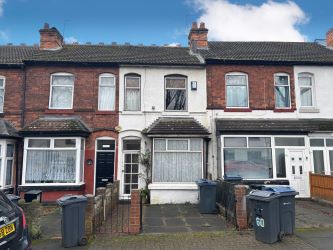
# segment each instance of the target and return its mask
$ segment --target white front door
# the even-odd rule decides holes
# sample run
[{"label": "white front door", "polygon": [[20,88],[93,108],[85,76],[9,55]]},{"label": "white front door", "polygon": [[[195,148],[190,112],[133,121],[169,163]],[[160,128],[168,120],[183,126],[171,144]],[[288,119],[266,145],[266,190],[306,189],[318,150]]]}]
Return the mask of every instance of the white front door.
[{"label": "white front door", "polygon": [[288,154],[286,158],[288,169],[288,178],[290,182],[290,185],[299,193],[298,197],[309,197],[309,180],[308,178],[309,174],[309,170],[307,166],[308,165],[306,161],[307,161],[305,157],[305,151],[301,149],[300,150],[296,149],[291,149],[293,150],[288,150]]}]

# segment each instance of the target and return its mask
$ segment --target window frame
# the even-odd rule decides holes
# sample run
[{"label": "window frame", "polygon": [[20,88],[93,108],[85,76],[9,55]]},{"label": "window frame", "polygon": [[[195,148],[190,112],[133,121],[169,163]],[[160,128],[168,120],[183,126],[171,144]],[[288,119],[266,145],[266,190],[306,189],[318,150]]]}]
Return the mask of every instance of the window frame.
[{"label": "window frame", "polygon": [[[49,103],[49,109],[60,110],[69,110],[73,109],[74,92],[75,82],[75,78],[74,74],[63,72],[57,72],[59,73],[55,73],[51,74],[50,79],[50,86]],[[53,85],[53,77],[56,76],[72,76],[73,78],[72,92],[71,97],[71,106],[68,108],[64,108],[54,107],[50,106],[52,105]],[[57,85],[55,86],[67,87],[69,86],[67,85]]]},{"label": "window frame", "polygon": [[[0,173],[1,171],[0,178],[0,185],[1,189],[10,188],[8,187],[13,187],[13,174],[15,164],[17,164],[15,161],[16,153],[16,144],[14,140],[9,140],[4,139],[0,140],[1,149],[0,156],[1,161],[0,168]],[[6,184],[6,178],[7,164],[7,160],[12,160],[12,167],[11,180],[11,184],[7,185]],[[12,144],[13,146],[13,156],[11,157],[7,157],[7,146],[8,144]]]},{"label": "window frame", "polygon": [[[124,111],[134,112],[139,111],[141,111],[141,79],[141,75],[133,73],[129,73],[131,74],[126,74],[124,77]],[[139,105],[138,109],[134,110],[132,110],[126,109],[127,97],[126,92],[127,94],[127,89],[134,89],[138,89],[139,91]],[[127,78],[138,78],[139,80],[139,88],[130,87],[128,88],[127,85]]]},{"label": "window frame", "polygon": [[[204,153],[205,149],[204,146],[203,138],[197,137],[185,137],[181,138],[167,137],[154,137],[152,143],[152,152],[151,156],[152,160],[152,167],[151,171],[152,183],[165,184],[171,184],[169,183],[175,184],[180,182],[157,182],[153,180],[153,173],[155,168],[154,163],[155,153],[165,153],[169,152],[173,153],[177,152],[184,153],[201,153],[201,178],[203,178],[204,174]],[[188,142],[188,150],[168,150],[167,145],[168,147],[168,140],[187,140]],[[201,141],[201,151],[195,150],[191,151],[191,147],[190,142],[191,139],[200,139]],[[165,150],[155,150],[155,140],[165,140]],[[182,184],[191,183],[193,182],[181,182],[181,183]]]},{"label": "window frame", "polygon": [[[300,107],[305,108],[314,108],[316,107],[315,102],[315,87],[314,78],[314,74],[306,72],[300,72],[302,73],[298,73],[297,77],[299,90],[300,102]],[[311,90],[311,98],[312,104],[313,105],[309,106],[302,105],[302,96],[301,92],[302,88],[312,89]],[[307,77],[311,79],[311,85],[310,87],[308,86],[301,85],[299,79],[301,77]]]},{"label": "window frame", "polygon": [[[306,149],[309,147],[308,138],[307,136],[297,135],[282,135],[284,134],[278,135],[256,134],[228,134],[225,135],[221,135],[219,139],[220,141],[221,148],[220,149],[220,154],[221,164],[220,166],[222,175],[223,177],[225,173],[224,168],[224,138],[229,137],[246,137],[247,145],[247,147],[232,147],[235,148],[248,148],[248,138],[251,137],[267,137],[271,138],[271,147],[272,159],[273,177],[271,178],[259,179],[260,178],[252,179],[244,179],[247,180],[287,180],[290,178],[288,173],[287,170],[288,164],[286,161],[286,177],[277,177],[276,158],[276,154],[275,149],[285,149],[285,153],[288,154],[288,150],[293,149]],[[303,138],[306,145],[302,146],[275,146],[275,138],[277,137],[282,137]],[[266,148],[264,147],[252,147],[255,148]]]},{"label": "window frame", "polygon": [[0,79],[4,80],[3,81],[3,87],[0,87],[0,90],[3,89],[3,99],[2,108],[0,105],[0,114],[4,113],[4,109],[5,97],[5,91],[6,77],[1,75],[0,74]]},{"label": "window frame", "polygon": [[[248,75],[247,73],[239,72],[230,72],[225,74],[225,107],[227,108],[244,109],[249,108],[249,98],[250,100],[249,93],[249,84]],[[246,86],[247,101],[247,105],[245,106],[228,106],[228,90],[227,92],[228,86]],[[246,85],[232,85],[228,84],[227,77],[230,76],[245,76],[246,81]]]},{"label": "window frame", "polygon": [[[314,137],[309,137],[309,145],[311,164],[311,168],[313,171],[314,172],[315,171],[314,166],[314,160],[313,151],[322,151],[323,153],[324,169],[324,173],[321,173],[321,174],[333,176],[333,166],[330,166],[330,157],[329,152],[332,151],[333,151],[333,145],[331,146],[327,146],[327,139],[333,139],[332,137],[320,137],[316,136]],[[320,139],[324,140],[324,146],[310,146],[310,140],[312,139]],[[317,173],[315,174],[320,174],[318,173]]]},{"label": "window frame", "polygon": [[[274,87],[274,98],[275,102],[274,105],[275,109],[290,109],[291,107],[291,92],[290,75],[287,73],[276,73],[273,75]],[[288,92],[288,98],[289,102],[287,107],[283,107],[277,106],[276,91],[276,87],[288,87],[289,91]],[[287,76],[288,78],[288,84],[286,85],[276,85],[276,77],[279,76]]]},{"label": "window frame", "polygon": [[[98,111],[104,111],[108,112],[109,111],[111,112],[116,110],[116,96],[117,98],[116,90],[117,92],[116,85],[116,80],[117,80],[115,75],[111,73],[103,73],[99,75],[98,82],[98,97],[97,101]],[[114,88],[114,102],[113,109],[101,109],[100,106],[100,88],[101,86],[105,87],[109,87]],[[105,84],[103,86],[101,79],[104,78],[114,78],[114,86]]]},{"label": "window frame", "polygon": [[[22,178],[22,182],[21,186],[71,186],[80,185],[84,184],[84,160],[81,167],[81,142],[84,144],[83,151],[83,155],[85,149],[85,139],[82,137],[25,137],[24,140],[24,148],[23,163]],[[42,151],[49,150],[55,150],[53,151],[61,150],[76,151],[76,155],[75,176],[75,181],[66,183],[60,182],[62,183],[26,183],[27,157],[27,150],[38,150]],[[76,139],[76,146],[72,148],[65,147],[63,148],[54,148],[54,139]],[[50,147],[37,148],[35,147],[28,147],[29,139],[51,139]],[[82,167],[82,177],[81,174],[81,169]]]},{"label": "window frame", "polygon": [[[164,111],[169,112],[187,112],[188,110],[188,77],[184,75],[166,75],[168,76],[164,76]],[[173,110],[167,109],[166,103],[166,99],[167,89],[180,90],[185,90],[185,95],[186,101],[185,108],[181,110],[178,110],[172,109]],[[184,79],[185,81],[185,88],[167,88],[166,85],[166,80],[169,79]]]}]

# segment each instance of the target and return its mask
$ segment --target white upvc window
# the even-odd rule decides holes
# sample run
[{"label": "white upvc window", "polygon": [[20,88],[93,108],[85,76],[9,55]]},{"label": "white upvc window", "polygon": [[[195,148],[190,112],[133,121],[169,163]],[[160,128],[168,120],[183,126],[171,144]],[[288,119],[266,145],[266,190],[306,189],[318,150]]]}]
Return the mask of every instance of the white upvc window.
[{"label": "white upvc window", "polygon": [[314,173],[319,174],[333,175],[333,138],[310,138],[310,142],[311,152],[312,157],[311,157]]},{"label": "white upvc window", "polygon": [[187,109],[187,77],[183,76],[169,76],[165,77],[165,110],[168,111],[186,111]]},{"label": "white upvc window", "polygon": [[106,73],[99,75],[99,83],[98,106],[98,110],[103,111],[114,111],[115,109],[116,86],[115,84],[116,80],[115,76],[112,74]]},{"label": "white upvc window", "polygon": [[226,86],[226,107],[231,108],[248,108],[249,106],[249,99],[248,82],[248,78],[247,74],[243,73],[233,72],[234,73],[230,73],[226,74],[225,78]]},{"label": "white upvc window", "polygon": [[73,108],[73,104],[74,82],[74,75],[67,73],[56,73],[51,75],[50,91],[49,108],[52,109],[71,109]]},{"label": "white upvc window", "polygon": [[185,183],[190,183],[202,178],[203,176],[203,138],[154,138],[153,165],[153,182],[158,183],[168,183],[172,182]]},{"label": "white upvc window", "polygon": [[307,73],[302,73],[298,74],[298,81],[300,92],[300,99],[301,107],[312,107],[316,106],[314,104],[314,79],[313,74]]},{"label": "white upvc window", "polygon": [[244,179],[252,180],[263,179],[287,179],[286,162],[286,153],[287,149],[296,148],[300,148],[305,149],[306,145],[306,137],[302,136],[295,136],[285,135],[277,136],[261,135],[227,135],[221,136],[221,144],[222,174],[228,176],[240,176]]},{"label": "white upvc window", "polygon": [[69,137],[49,138],[34,137],[36,138],[25,138],[24,147],[24,155],[23,172],[22,185],[59,185],[78,184],[83,183],[83,169],[84,139],[79,137],[67,138]]},{"label": "white upvc window", "polygon": [[1,188],[13,187],[13,178],[14,158],[14,149],[15,151],[14,141],[8,140],[0,140],[0,184]]},{"label": "white upvc window", "polygon": [[140,83],[140,76],[138,75],[126,75],[125,78],[125,105],[124,110],[129,111],[139,111],[141,108],[141,102]]},{"label": "white upvc window", "polygon": [[5,78],[4,76],[0,76],[0,113],[3,113],[4,105],[4,101],[5,85]]},{"label": "white upvc window", "polygon": [[291,103],[290,102],[290,78],[288,74],[284,73],[278,73],[274,75],[274,79],[275,97],[275,108],[290,108]]}]

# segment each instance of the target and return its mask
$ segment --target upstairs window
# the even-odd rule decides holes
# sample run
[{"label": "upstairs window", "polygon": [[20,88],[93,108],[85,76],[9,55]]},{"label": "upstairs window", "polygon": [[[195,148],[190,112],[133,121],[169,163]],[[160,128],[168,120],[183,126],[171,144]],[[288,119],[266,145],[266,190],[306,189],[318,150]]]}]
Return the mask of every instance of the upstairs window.
[{"label": "upstairs window", "polygon": [[185,77],[166,77],[165,80],[165,109],[169,111],[175,110],[176,111],[186,110],[187,108],[187,78]]},{"label": "upstairs window", "polygon": [[98,106],[98,110],[103,111],[114,111],[115,109],[115,76],[111,74],[101,74],[99,78],[99,89]]},{"label": "upstairs window", "polygon": [[0,77],[0,113],[3,113],[4,101],[4,94],[5,82],[5,78],[1,76]]},{"label": "upstairs window", "polygon": [[302,73],[298,75],[298,81],[300,90],[300,94],[301,106],[304,107],[313,107],[314,105],[314,101],[313,99],[314,97],[313,92],[314,94],[313,87],[314,87],[313,82],[313,75],[311,74],[306,73]]},{"label": "upstairs window", "polygon": [[231,73],[226,75],[226,106],[228,107],[243,108],[247,108],[248,106],[248,78],[246,74],[240,73]]},{"label": "upstairs window", "polygon": [[62,73],[56,73],[58,74],[53,74],[51,77],[51,86],[50,95],[49,108],[52,109],[72,109],[73,105],[73,100],[74,80],[74,76],[70,74]]},{"label": "upstairs window", "polygon": [[123,108],[127,111],[139,111],[140,109],[140,101],[141,103],[140,94],[140,76],[136,75],[129,75],[125,76],[125,108]]},{"label": "upstairs window", "polygon": [[289,108],[290,106],[290,84],[289,75],[287,74],[280,73],[274,75],[275,96],[275,107],[278,108]]}]

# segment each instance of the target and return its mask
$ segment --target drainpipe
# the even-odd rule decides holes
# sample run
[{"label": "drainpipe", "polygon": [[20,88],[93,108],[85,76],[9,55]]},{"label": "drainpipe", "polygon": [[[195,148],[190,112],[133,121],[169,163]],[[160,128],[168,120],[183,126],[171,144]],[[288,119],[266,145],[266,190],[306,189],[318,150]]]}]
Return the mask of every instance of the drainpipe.
[{"label": "drainpipe", "polygon": [[26,67],[24,66],[22,66],[23,72],[24,70],[23,79],[23,87],[22,85],[23,94],[21,98],[22,98],[21,103],[21,128],[23,128],[25,124],[25,110],[26,94]]},{"label": "drainpipe", "polygon": [[207,179],[208,177],[208,160],[209,156],[208,151],[209,141],[208,137],[206,140],[205,138],[206,144],[206,150],[205,161],[205,165],[204,178]]}]

